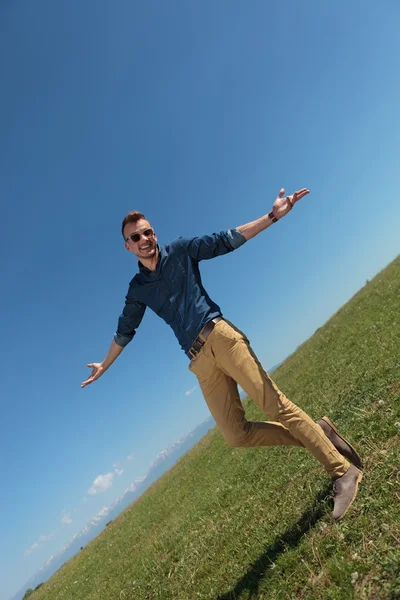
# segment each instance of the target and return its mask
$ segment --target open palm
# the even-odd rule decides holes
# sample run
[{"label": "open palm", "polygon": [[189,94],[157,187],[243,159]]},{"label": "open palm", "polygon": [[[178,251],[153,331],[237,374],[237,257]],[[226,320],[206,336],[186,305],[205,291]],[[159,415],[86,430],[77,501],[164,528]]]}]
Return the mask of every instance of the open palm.
[{"label": "open palm", "polygon": [[279,219],[286,215],[293,207],[295,203],[309,193],[309,189],[305,188],[297,191],[293,194],[289,196],[284,196],[286,190],[282,188],[280,192],[273,205],[273,213],[276,218]]},{"label": "open palm", "polygon": [[103,374],[105,370],[102,363],[91,363],[87,365],[87,367],[92,368],[92,372],[88,379],[86,381],[82,382],[81,387],[82,388],[88,385],[97,379]]}]

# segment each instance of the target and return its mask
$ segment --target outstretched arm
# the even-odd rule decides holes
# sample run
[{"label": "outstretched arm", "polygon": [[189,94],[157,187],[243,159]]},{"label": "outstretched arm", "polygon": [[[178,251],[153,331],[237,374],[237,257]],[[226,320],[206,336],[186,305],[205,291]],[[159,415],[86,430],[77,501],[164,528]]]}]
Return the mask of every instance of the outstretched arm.
[{"label": "outstretched arm", "polygon": [[294,204],[310,192],[307,188],[303,188],[292,195],[284,197],[285,192],[282,188],[273,205],[272,210],[267,214],[254,221],[238,227],[237,230],[248,240],[267,228],[273,223],[283,217],[292,209]]},{"label": "outstretched arm", "polygon": [[99,378],[111,365],[121,353],[125,346],[132,340],[143,317],[146,308],[144,304],[133,299],[128,290],[124,309],[118,320],[118,326],[109,350],[107,355],[101,363],[91,363],[86,366],[93,369],[89,378],[81,384],[81,389]]}]

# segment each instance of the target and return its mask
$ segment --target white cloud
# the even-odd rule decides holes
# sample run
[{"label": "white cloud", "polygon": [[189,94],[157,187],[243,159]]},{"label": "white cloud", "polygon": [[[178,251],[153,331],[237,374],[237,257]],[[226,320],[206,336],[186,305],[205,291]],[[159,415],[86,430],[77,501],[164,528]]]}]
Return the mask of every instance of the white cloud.
[{"label": "white cloud", "polygon": [[112,504],[110,505],[103,506],[101,510],[91,519],[90,524],[95,525],[100,521],[109,513],[113,506]]},{"label": "white cloud", "polygon": [[104,475],[99,475],[94,481],[91,488],[87,492],[88,494],[93,495],[107,491],[112,485],[113,479],[115,474],[111,472]]},{"label": "white cloud", "polygon": [[47,535],[41,535],[37,541],[33,544],[24,552],[25,556],[28,556],[39,547],[39,545],[50,540],[55,535],[56,531],[53,531],[52,533],[46,536]]},{"label": "white cloud", "polygon": [[44,564],[39,570],[40,571],[44,570],[46,567],[50,565],[50,564],[53,560],[55,556],[53,555],[49,557]]},{"label": "white cloud", "polygon": [[140,483],[146,479],[147,475],[145,475],[138,478],[133,482],[131,483],[129,487],[125,490],[124,495],[128,492],[131,491],[131,492],[136,491],[137,488]]},{"label": "white cloud", "polygon": [[128,454],[127,460],[133,460],[135,458],[135,454],[133,451],[129,456]]},{"label": "white cloud", "polygon": [[122,467],[122,466],[120,461],[118,461],[113,464],[114,472],[116,474],[119,476],[123,474],[124,470]]},{"label": "white cloud", "polygon": [[31,547],[27,550],[25,552],[25,556],[27,556],[31,554],[39,545],[36,541],[35,543],[31,545]]},{"label": "white cloud", "polygon": [[185,392],[185,396],[189,396],[191,394],[197,389],[197,385],[195,386],[194,387],[190,389]]},{"label": "white cloud", "polygon": [[67,525],[72,523],[72,520],[69,513],[65,513],[62,517],[61,522],[62,524]]}]

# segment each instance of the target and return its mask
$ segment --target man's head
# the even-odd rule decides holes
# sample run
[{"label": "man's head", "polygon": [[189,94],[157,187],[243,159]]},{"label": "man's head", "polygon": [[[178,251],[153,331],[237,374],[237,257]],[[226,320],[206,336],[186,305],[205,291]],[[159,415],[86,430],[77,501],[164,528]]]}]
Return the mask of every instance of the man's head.
[{"label": "man's head", "polygon": [[134,253],[140,260],[153,258],[157,250],[157,237],[149,222],[148,222],[143,214],[137,211],[128,212],[122,223],[122,232],[127,250]]}]

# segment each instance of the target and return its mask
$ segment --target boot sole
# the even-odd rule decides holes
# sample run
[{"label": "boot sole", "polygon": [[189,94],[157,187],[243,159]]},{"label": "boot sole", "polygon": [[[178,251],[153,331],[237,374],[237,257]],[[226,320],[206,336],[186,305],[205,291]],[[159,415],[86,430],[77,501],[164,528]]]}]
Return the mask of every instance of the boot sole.
[{"label": "boot sole", "polygon": [[325,421],[333,430],[339,438],[345,442],[350,448],[354,454],[357,458],[359,462],[358,464],[354,465],[356,468],[360,469],[364,468],[362,463],[361,458],[358,453],[352,445],[341,435],[336,427],[332,421],[326,416],[323,416],[321,420]]},{"label": "boot sole", "polygon": [[346,514],[352,505],[357,495],[358,491],[358,486],[361,481],[364,475],[360,472],[357,477],[357,479],[355,485],[354,493],[352,498],[349,504],[345,510],[338,519],[334,519],[334,522],[338,522],[343,519],[343,518]]}]

